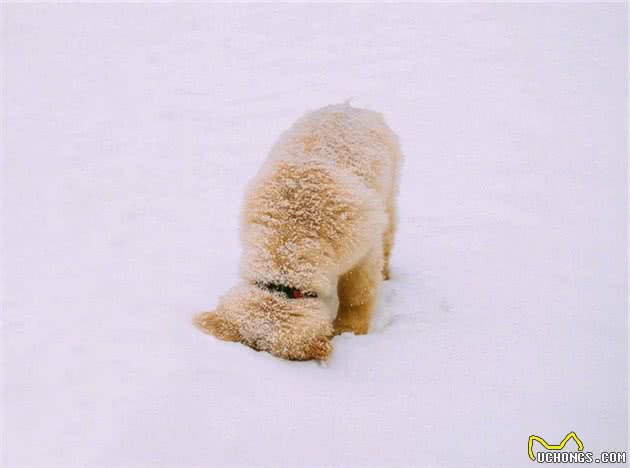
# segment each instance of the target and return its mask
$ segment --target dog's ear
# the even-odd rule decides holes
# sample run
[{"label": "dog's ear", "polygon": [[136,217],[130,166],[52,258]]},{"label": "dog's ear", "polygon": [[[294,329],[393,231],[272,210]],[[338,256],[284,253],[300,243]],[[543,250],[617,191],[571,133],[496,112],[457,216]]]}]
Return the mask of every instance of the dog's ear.
[{"label": "dog's ear", "polygon": [[214,312],[207,312],[196,315],[193,319],[193,324],[204,332],[225,341],[232,341],[236,342],[241,340],[241,336],[237,326],[233,323],[218,315]]},{"label": "dog's ear", "polygon": [[329,337],[321,337],[312,343],[306,352],[309,359],[324,360],[322,361],[328,360],[331,354],[332,350],[332,346],[331,341]]}]

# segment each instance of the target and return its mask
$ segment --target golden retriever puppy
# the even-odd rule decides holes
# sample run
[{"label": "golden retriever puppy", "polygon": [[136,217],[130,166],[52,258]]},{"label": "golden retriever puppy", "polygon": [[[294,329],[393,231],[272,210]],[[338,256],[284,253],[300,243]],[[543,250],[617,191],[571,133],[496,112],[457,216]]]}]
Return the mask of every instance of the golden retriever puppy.
[{"label": "golden retriever puppy", "polygon": [[355,108],[346,103],[327,107],[307,114],[282,135],[272,149],[266,161],[248,187],[243,208],[241,234],[243,249],[241,268],[242,282],[222,297],[216,310],[195,316],[194,322],[201,330],[223,340],[240,342],[256,350],[265,351],[282,358],[294,360],[327,359],[332,351],[331,339],[334,333],[351,332],[362,335],[368,332],[371,315],[382,280],[389,277],[389,261],[396,220],[395,200],[401,155],[397,137],[387,126],[379,113]]}]

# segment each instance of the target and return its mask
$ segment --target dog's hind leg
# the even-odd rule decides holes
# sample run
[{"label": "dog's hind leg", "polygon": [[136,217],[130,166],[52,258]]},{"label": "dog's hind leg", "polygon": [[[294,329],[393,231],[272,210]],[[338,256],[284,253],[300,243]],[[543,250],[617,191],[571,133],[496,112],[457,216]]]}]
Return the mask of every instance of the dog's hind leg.
[{"label": "dog's hind leg", "polygon": [[383,236],[383,264],[382,273],[383,279],[388,280],[390,277],[390,258],[393,245],[397,219],[396,218],[396,212],[395,201],[392,196],[387,205],[386,211],[388,218],[388,223]]},{"label": "dog's hind leg", "polygon": [[339,278],[338,287],[339,307],[334,326],[335,334],[347,332],[352,332],[357,335],[364,334],[368,332],[372,311],[375,304],[378,290],[382,281],[383,257],[383,251],[379,248],[373,250],[349,271]]}]

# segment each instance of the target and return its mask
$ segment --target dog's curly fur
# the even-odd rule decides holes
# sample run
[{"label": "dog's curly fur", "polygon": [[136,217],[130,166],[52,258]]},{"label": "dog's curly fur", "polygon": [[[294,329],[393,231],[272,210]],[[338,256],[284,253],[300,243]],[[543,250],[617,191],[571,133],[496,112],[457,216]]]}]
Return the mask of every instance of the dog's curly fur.
[{"label": "dog's curly fur", "polygon": [[[241,342],[253,348],[292,360],[327,359],[332,351],[331,339],[334,333],[349,331],[359,334],[367,334],[371,313],[381,281],[389,277],[389,262],[396,220],[395,199],[401,155],[397,138],[378,113],[355,108],[346,103],[327,107],[307,114],[284,133],[273,147],[267,160],[247,190],[243,212],[241,234],[244,250],[241,266],[242,282],[222,297],[216,310],[195,316],[194,322],[202,330],[224,340]],[[318,297],[290,298],[280,292],[263,288],[260,284],[277,284],[313,293]]]}]

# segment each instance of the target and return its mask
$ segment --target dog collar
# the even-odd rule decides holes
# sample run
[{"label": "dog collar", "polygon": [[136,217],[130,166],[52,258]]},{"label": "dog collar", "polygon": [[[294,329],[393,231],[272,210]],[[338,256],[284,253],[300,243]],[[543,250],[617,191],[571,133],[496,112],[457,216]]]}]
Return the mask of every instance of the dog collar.
[{"label": "dog collar", "polygon": [[255,284],[264,289],[272,291],[280,292],[286,295],[287,298],[292,299],[299,299],[305,297],[313,298],[317,298],[317,294],[313,292],[305,292],[295,288],[290,287],[285,285],[273,283],[264,283],[258,282]]}]

